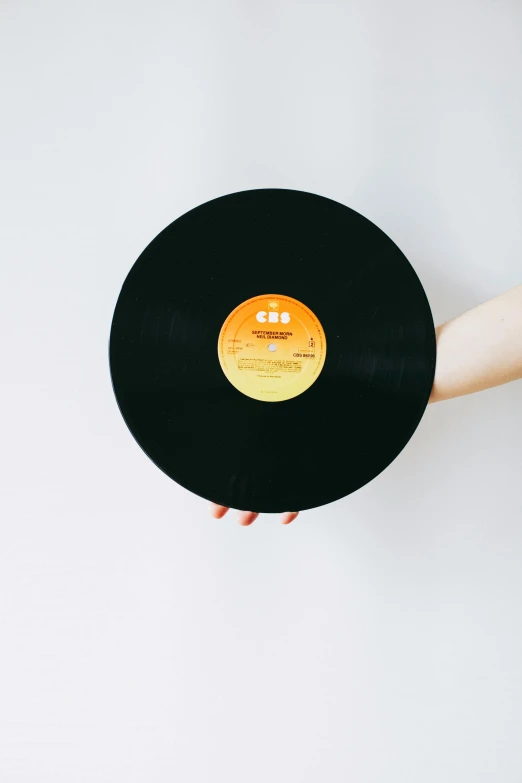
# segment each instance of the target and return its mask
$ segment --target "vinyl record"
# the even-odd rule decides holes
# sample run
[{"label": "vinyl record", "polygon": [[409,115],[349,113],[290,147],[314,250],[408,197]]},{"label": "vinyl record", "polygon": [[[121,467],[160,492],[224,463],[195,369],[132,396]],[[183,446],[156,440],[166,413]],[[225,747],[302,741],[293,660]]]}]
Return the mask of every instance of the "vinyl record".
[{"label": "vinyl record", "polygon": [[412,266],[391,239],[361,214],[332,200],[305,192],[279,189],[261,189],[230,194],[201,205],[171,223],[144,250],[126,277],[114,311],[109,350],[111,375],[118,406],[134,438],[153,462],[177,483],[205,499],[238,509],[266,512],[297,511],[326,504],[354,492],[382,472],[406,445],[423,415],[433,383],[436,353],[434,324],[426,295]]}]

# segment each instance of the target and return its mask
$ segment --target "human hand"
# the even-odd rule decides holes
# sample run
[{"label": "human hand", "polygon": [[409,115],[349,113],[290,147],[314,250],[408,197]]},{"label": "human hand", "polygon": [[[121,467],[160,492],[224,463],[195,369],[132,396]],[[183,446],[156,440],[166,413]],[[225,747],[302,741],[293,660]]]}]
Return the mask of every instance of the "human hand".
[{"label": "human hand", "polygon": [[[237,518],[240,525],[245,526],[251,525],[257,518],[260,514],[258,512],[244,511],[238,511],[237,514],[238,514]],[[229,507],[222,506],[211,502],[210,511],[211,515],[216,519],[220,519],[229,511]],[[281,523],[286,525],[295,520],[299,512],[286,512],[281,515]]]}]

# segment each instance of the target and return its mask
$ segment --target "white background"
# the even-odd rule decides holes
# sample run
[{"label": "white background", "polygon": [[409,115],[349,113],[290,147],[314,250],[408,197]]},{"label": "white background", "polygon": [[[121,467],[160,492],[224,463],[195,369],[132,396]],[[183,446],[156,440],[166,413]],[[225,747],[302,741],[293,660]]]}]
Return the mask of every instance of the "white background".
[{"label": "white background", "polygon": [[438,323],[521,282],[522,216],[522,7],[518,0],[290,2],[286,0],[151,2],[2,0],[0,25],[2,246],[1,252],[0,780],[4,783],[287,783],[462,783],[518,783],[522,778],[522,456],[522,388],[520,383],[430,407],[406,449],[382,475],[354,495],[325,508],[305,513],[287,529],[268,514],[244,530],[233,519],[210,520],[205,503],[174,484],[138,448],[118,412],[109,380],[107,346],[113,307],[129,267],[156,233],[189,208],[228,192],[257,187],[281,187],[312,191],[347,204],[378,224],[410,258],[425,287]]}]

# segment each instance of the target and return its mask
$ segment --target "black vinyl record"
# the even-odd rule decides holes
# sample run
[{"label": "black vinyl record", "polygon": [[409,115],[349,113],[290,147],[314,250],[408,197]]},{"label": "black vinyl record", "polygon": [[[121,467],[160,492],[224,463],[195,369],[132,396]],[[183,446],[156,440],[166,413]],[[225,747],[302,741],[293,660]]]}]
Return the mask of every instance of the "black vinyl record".
[{"label": "black vinyl record", "polygon": [[134,438],[154,463],[180,485],[206,499],[233,508],[266,512],[295,511],[324,505],[356,491],[384,470],[404,448],[423,415],[432,388],[436,355],[435,328],[425,292],[412,266],[391,239],[361,214],[330,199],[300,191],[263,188],[231,194],[203,204],[174,221],[147,246],[129,272],[118,299],[112,323],[109,352],[112,383],[120,411]]}]

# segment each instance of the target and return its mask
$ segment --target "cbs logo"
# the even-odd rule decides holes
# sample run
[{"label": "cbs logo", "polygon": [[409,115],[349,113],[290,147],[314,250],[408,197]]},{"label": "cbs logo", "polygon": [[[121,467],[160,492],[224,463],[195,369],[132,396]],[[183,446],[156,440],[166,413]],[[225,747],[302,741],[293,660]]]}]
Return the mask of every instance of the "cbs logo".
[{"label": "cbs logo", "polygon": [[261,323],[266,323],[267,321],[270,323],[276,323],[280,322],[286,324],[290,322],[290,315],[288,312],[284,312],[280,313],[272,311],[268,313],[265,311],[259,311],[256,315],[256,320]]}]

